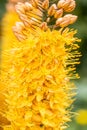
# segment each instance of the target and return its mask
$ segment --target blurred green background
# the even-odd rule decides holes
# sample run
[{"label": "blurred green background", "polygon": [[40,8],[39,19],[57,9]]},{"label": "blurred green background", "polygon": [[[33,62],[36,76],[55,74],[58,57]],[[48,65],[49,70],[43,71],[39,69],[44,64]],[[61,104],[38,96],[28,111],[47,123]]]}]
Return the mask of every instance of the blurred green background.
[{"label": "blurred green background", "polygon": [[[78,32],[77,36],[82,39],[82,42],[80,44],[80,50],[82,54],[82,57],[80,58],[81,64],[79,65],[77,65],[77,72],[79,73],[80,77],[80,79],[74,81],[77,87],[77,94],[76,101],[74,103],[73,108],[74,106],[74,111],[82,110],[83,109],[87,110],[87,0],[76,0],[77,4],[77,6],[74,12],[72,13],[78,16],[78,19],[76,23],[75,24],[70,27],[72,27],[78,30]],[[86,112],[85,116],[83,116],[81,120],[86,120],[86,124],[84,125],[78,123],[74,118],[73,116],[73,120],[69,125],[71,126],[66,130],[87,130],[87,114]],[[6,10],[5,8],[6,0],[0,0],[0,35],[1,33],[1,20]]]}]

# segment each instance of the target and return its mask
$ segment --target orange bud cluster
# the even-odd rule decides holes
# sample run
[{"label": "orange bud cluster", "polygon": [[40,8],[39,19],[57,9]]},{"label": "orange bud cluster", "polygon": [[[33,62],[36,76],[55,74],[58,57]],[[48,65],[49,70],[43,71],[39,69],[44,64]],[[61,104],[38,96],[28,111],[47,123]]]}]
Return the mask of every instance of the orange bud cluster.
[{"label": "orange bud cluster", "polygon": [[[64,16],[63,17],[64,12],[72,12],[75,8],[76,5],[75,0],[59,0],[57,4],[56,6],[56,4],[52,4],[48,9],[47,11],[48,13],[48,17],[52,17],[52,18],[55,22],[55,26],[54,24],[53,28],[58,27],[65,27],[69,25],[70,24],[72,24],[76,21],[77,17],[77,16],[69,14],[67,14]],[[49,23],[51,20],[50,18],[50,20]]]},{"label": "orange bud cluster", "polygon": [[[32,30],[36,29],[36,27],[40,27],[43,28],[41,25],[41,21],[42,13],[39,9],[35,7],[34,3],[38,4],[37,3],[37,1],[36,0],[32,0],[32,2],[28,3],[30,2],[24,2],[26,3],[17,2],[19,3],[15,6],[16,12],[17,12],[19,16],[22,21],[22,24],[17,23],[17,25],[13,27],[13,31],[16,36],[19,40],[19,41],[25,39],[26,37],[26,35],[22,32],[26,31],[27,31],[27,30],[26,26],[30,28],[32,28]],[[19,29],[19,28],[21,28],[20,33],[18,32],[20,31],[15,31]],[[23,39],[22,37],[23,35]],[[24,26],[21,26],[22,25]]]},{"label": "orange bud cluster", "polygon": [[[48,0],[44,0],[43,2],[40,0],[30,0],[30,2],[26,2],[24,3],[18,2],[18,4],[16,6],[16,12],[17,12],[25,27],[25,31],[26,30],[26,26],[31,27],[33,31],[34,29],[35,31],[36,27],[38,27],[45,31],[49,28],[53,29],[54,28],[61,27],[63,28],[69,25],[69,24],[73,24],[76,21],[77,17],[77,16],[70,14],[68,14],[64,15],[64,11],[66,12],[70,12],[74,10],[76,5],[75,2],[75,0],[59,0],[57,4],[50,4],[50,1]],[[54,24],[52,26],[52,19]],[[22,33],[20,34],[23,34],[23,31],[21,30]],[[14,34],[15,32],[13,28]],[[17,35],[16,35],[17,37],[19,36]],[[18,27],[17,25],[16,28]],[[25,37],[24,35],[23,38]],[[18,39],[20,39],[19,37]],[[47,15],[44,15],[45,14]],[[51,23],[51,26],[50,25]]]}]

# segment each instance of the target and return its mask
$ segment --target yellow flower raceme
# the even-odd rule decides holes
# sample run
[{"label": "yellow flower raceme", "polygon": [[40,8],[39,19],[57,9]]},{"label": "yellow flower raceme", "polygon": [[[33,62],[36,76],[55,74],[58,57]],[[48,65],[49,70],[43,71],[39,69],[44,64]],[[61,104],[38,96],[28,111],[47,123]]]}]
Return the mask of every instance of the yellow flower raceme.
[{"label": "yellow flower raceme", "polygon": [[[60,129],[62,130],[64,126],[67,121],[70,121],[70,113],[68,109],[67,109],[73,101],[71,98],[75,94],[70,90],[74,89],[73,85],[69,82],[69,78],[67,74],[66,68],[66,64],[68,64],[67,59],[70,54],[65,47],[65,45],[70,45],[69,52],[72,46],[73,43],[77,40],[73,36],[75,32],[73,31],[69,32],[68,28],[65,32],[57,31],[56,30],[52,31],[49,30],[45,32],[41,30],[38,30],[39,35],[37,36],[29,35],[29,38],[22,42],[16,42],[14,47],[11,49],[7,49],[5,52],[5,60],[1,62],[3,67],[2,79],[4,83],[4,87],[6,88],[6,95],[7,110],[5,114],[6,117],[11,123],[10,127],[13,129],[26,129],[28,128],[33,130],[37,126],[43,129]],[[73,69],[71,68],[69,67],[69,69]]]},{"label": "yellow flower raceme", "polygon": [[[1,76],[1,82],[4,87],[3,93],[1,94],[5,96],[3,103],[4,102],[6,106],[5,110],[1,109],[2,116],[6,118],[9,123],[1,126],[5,130],[62,130],[67,128],[67,122],[71,120],[71,113],[69,108],[74,100],[72,97],[76,94],[74,91],[75,87],[70,81],[70,79],[78,77],[75,71],[75,64],[78,64],[78,58],[80,55],[77,49],[80,47],[75,43],[80,41],[75,37],[76,31],[72,30],[68,28],[62,28],[60,27],[65,27],[71,23],[75,21],[76,17],[72,21],[72,15],[69,15],[68,22],[66,16],[61,18],[63,19],[60,24],[57,18],[57,24],[51,25],[46,22],[41,22],[41,16],[43,19],[43,12],[44,12],[43,8],[47,10],[48,4],[44,6],[40,0],[36,1],[34,0],[30,3],[18,3],[16,9],[22,22],[16,23],[16,27],[13,28],[14,32],[18,39],[13,38],[12,42],[10,47],[5,48],[2,53]],[[55,6],[49,7],[49,15],[54,15],[55,11]],[[56,29],[57,25],[61,29]],[[46,21],[48,18],[48,14],[47,16]],[[37,5],[39,1],[39,6]],[[70,10],[70,5],[69,8]],[[56,19],[55,22],[56,24]]]},{"label": "yellow flower raceme", "polygon": [[82,125],[87,125],[87,110],[86,109],[82,109],[77,112],[78,114],[76,117],[77,124],[78,123]]}]

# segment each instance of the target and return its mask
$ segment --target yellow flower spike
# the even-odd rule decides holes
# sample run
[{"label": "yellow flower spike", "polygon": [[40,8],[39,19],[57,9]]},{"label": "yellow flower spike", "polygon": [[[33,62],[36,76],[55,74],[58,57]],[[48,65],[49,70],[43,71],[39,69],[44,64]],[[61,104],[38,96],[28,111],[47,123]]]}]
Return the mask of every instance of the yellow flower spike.
[{"label": "yellow flower spike", "polygon": [[[66,25],[73,23],[75,20],[73,15],[68,14],[60,18],[60,14],[54,19],[55,13],[59,10],[54,2],[54,4],[49,3],[48,12],[51,8],[49,17],[46,9],[42,8],[43,2],[40,0],[31,0],[30,2],[20,3],[15,7],[20,19],[18,23],[16,20],[16,26],[13,27],[13,31],[15,35],[11,40],[10,47],[5,48],[2,52],[1,75],[0,81],[5,90],[1,92],[0,96],[4,96],[3,102],[6,106],[6,109],[2,110],[4,106],[0,108],[0,112],[5,118],[10,123],[0,124],[3,130],[57,130],[63,130],[68,127],[67,122],[71,121],[71,116],[70,107],[74,100],[72,98],[76,93],[72,91],[76,88],[69,80],[73,78],[77,78],[77,75],[75,71],[75,65],[79,63],[79,58],[80,54],[77,50],[79,46],[75,43],[80,41],[75,37],[76,31],[65,27],[66,18],[70,22]],[[59,20],[59,28],[53,28],[56,24],[56,20]],[[53,18],[55,23],[50,23]],[[64,24],[63,28],[60,27]],[[61,11],[61,16],[63,15]],[[46,17],[44,14],[45,11]]]},{"label": "yellow flower spike", "polygon": [[[9,80],[7,84],[6,82],[6,89],[9,84],[8,91],[6,100],[8,105],[8,110],[6,113],[6,117],[15,124],[15,127],[29,127],[30,129],[34,129],[38,124],[38,128],[40,128],[41,124],[43,124],[43,129],[45,129],[45,127],[50,127],[54,129],[55,129],[55,127],[59,129],[61,126],[61,122],[65,122],[69,121],[69,117],[67,117],[67,113],[70,113],[65,109],[71,104],[72,100],[72,99],[69,98],[72,97],[69,87],[71,88],[72,87],[68,85],[69,80],[68,79],[65,83],[64,80],[65,76],[66,78],[66,72],[63,66],[63,62],[66,58],[67,54],[65,51],[64,46],[63,44],[67,36],[68,32],[65,35],[63,32],[64,38],[61,34],[61,32],[54,30],[56,31],[51,31],[49,30],[45,32],[42,30],[38,30],[39,36],[33,37],[35,36],[30,35],[28,39],[20,43],[19,42],[15,45],[16,47],[12,48],[11,51],[9,50],[6,52],[10,55],[6,56],[8,57],[5,64],[3,60],[3,69],[7,69],[6,66],[10,65],[9,68]],[[33,116],[38,114],[39,116],[37,121]],[[32,47],[29,45],[30,41],[34,42]],[[73,35],[71,36],[70,37],[69,41],[72,41]],[[29,117],[28,111],[32,113]],[[59,47],[62,51],[57,51]],[[38,64],[35,68],[34,63]],[[29,98],[34,95],[31,100]],[[47,39],[47,44],[45,44],[46,42],[46,37]],[[13,49],[14,51],[13,56],[12,53]],[[53,48],[55,48],[55,51],[53,51]],[[11,66],[15,66],[13,68],[13,70]],[[47,38],[48,34],[50,36]],[[8,75],[6,76],[8,80]],[[45,60],[45,59],[49,59],[50,60]],[[45,69],[43,72],[43,68]],[[14,128],[12,124],[13,130]],[[59,42],[56,41],[58,40]],[[55,61],[56,58],[56,63]],[[73,90],[73,85],[72,88]],[[64,97],[63,99],[61,98]]]}]

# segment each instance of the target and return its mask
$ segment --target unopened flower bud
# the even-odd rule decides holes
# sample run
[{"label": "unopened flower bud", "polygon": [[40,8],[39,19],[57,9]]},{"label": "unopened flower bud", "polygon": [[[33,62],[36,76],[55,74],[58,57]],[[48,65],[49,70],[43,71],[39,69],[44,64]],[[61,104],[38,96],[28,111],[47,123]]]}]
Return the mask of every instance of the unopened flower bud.
[{"label": "unopened flower bud", "polygon": [[15,35],[19,41],[26,39],[26,36],[22,33],[22,29],[24,29],[24,26],[22,22],[16,22],[16,26],[13,26],[12,29]]},{"label": "unopened flower bud", "polygon": [[69,6],[70,2],[70,1],[63,0],[59,0],[57,5],[59,9],[60,8],[63,8],[65,5],[65,7]]},{"label": "unopened flower bud", "polygon": [[70,23],[71,25],[72,23],[73,25],[74,21],[75,23],[78,17],[74,15],[73,16],[72,18],[71,16]]},{"label": "unopened flower bud", "polygon": [[40,27],[41,29],[46,31],[48,28],[47,23],[45,22],[43,22]]},{"label": "unopened flower bud", "polygon": [[53,15],[54,15],[57,9],[57,8],[56,4],[52,4],[52,5],[48,10],[48,15],[52,16]]},{"label": "unopened flower bud", "polygon": [[24,22],[16,22],[16,26],[19,31],[22,31],[25,27],[23,23]]},{"label": "unopened flower bud", "polygon": [[77,16],[76,15],[68,14],[64,16],[64,18],[69,19],[70,19],[70,23],[68,24],[72,24],[77,20]]},{"label": "unopened flower bud", "polygon": [[23,3],[19,2],[18,3],[15,7],[17,13],[19,14],[23,13],[21,14],[25,14],[25,5]]},{"label": "unopened flower bud", "polygon": [[40,0],[31,0],[33,6],[36,7],[38,6],[38,1]]},{"label": "unopened flower bud", "polygon": [[16,26],[12,26],[14,27],[12,28],[14,33],[18,33],[22,34],[22,31],[25,27],[23,23],[21,22],[16,22]]},{"label": "unopened flower bud", "polygon": [[68,7],[68,8],[63,9],[67,12],[70,12],[74,10],[76,6],[76,2],[73,0],[72,0],[69,6]]},{"label": "unopened flower bud", "polygon": [[27,11],[31,11],[33,8],[33,7],[29,2],[25,2],[25,6]]},{"label": "unopened flower bud", "polygon": [[27,20],[28,20],[27,16],[24,14],[20,14],[20,18],[23,22]]},{"label": "unopened flower bud", "polygon": [[56,11],[54,17],[54,18],[58,18],[62,16],[63,14],[63,9],[60,9]]},{"label": "unopened flower bud", "polygon": [[20,18],[23,22],[25,26],[30,26],[31,24],[27,16],[23,14],[20,14]]},{"label": "unopened flower bud", "polygon": [[62,16],[60,19],[59,17],[56,21],[56,26],[59,26],[60,24],[63,20]]},{"label": "unopened flower bud", "polygon": [[68,26],[70,23],[70,19],[65,18],[67,19],[63,18],[63,20],[60,24],[60,28],[61,26],[62,28]]},{"label": "unopened flower bud", "polygon": [[48,24],[50,21],[50,17],[48,17],[46,21]]},{"label": "unopened flower bud", "polygon": [[65,10],[63,11],[70,12],[74,10],[76,5],[75,0],[60,0],[57,5],[59,9],[60,8],[63,8]]},{"label": "unopened flower bud", "polygon": [[34,25],[32,24],[37,24],[38,22],[39,21],[35,18],[33,16],[30,20],[31,24]]},{"label": "unopened flower bud", "polygon": [[48,9],[49,5],[49,0],[44,0],[43,4],[42,2],[42,6],[44,9]]},{"label": "unopened flower bud", "polygon": [[26,39],[26,36],[23,35],[18,33],[14,33],[18,40],[21,41]]}]

